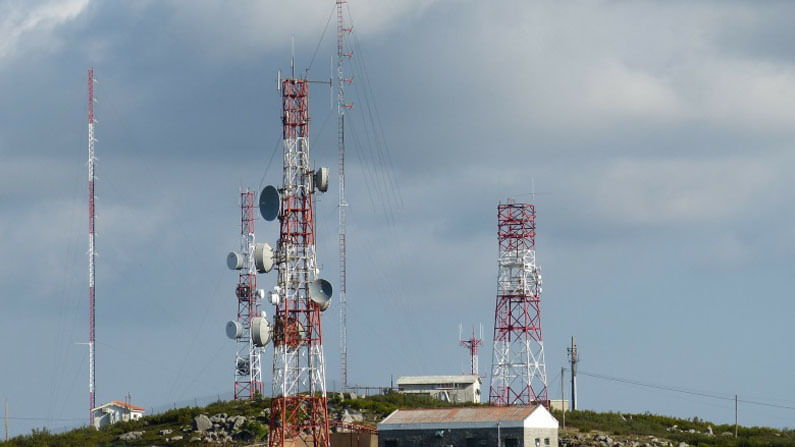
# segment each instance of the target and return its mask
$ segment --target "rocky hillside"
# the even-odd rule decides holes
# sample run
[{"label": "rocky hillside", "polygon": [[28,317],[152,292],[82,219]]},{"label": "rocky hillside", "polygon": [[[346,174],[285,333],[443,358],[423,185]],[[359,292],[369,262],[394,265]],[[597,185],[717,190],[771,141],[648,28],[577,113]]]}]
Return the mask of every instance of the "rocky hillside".
[{"label": "rocky hillside", "polygon": [[[162,414],[147,416],[139,421],[115,424],[99,430],[83,428],[56,435],[43,430],[35,430],[29,435],[15,437],[0,446],[17,447],[49,446],[60,447],[106,446],[173,446],[206,445],[244,446],[255,445],[268,438],[270,414],[270,399],[258,399],[251,401],[217,402],[203,408],[190,407],[172,410]],[[560,432],[560,447],[795,447],[795,431],[758,427],[739,427],[739,438],[734,438],[734,426],[716,425],[696,418],[680,419],[650,414],[599,413],[587,411],[566,414],[567,427]],[[386,395],[360,398],[352,394],[331,394],[329,398],[329,415],[332,419],[373,426],[397,408],[444,407],[452,405],[427,398],[390,393]],[[561,421],[561,413],[555,415]]]}]

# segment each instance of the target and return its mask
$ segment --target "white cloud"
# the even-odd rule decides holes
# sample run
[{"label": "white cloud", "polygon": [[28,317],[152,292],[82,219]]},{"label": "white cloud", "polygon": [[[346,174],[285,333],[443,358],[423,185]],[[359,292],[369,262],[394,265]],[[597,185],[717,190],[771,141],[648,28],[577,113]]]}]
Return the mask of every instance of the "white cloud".
[{"label": "white cloud", "polygon": [[697,160],[679,158],[648,160],[619,160],[607,163],[594,170],[591,184],[582,184],[581,188],[593,191],[593,212],[606,222],[619,225],[649,225],[653,226],[702,224],[713,225],[734,224],[749,217],[748,210],[754,201],[762,201],[766,195],[775,191],[778,180],[786,175],[777,160],[745,157],[723,159]]},{"label": "white cloud", "polygon": [[[324,27],[328,21],[328,28],[325,34],[325,45],[332,45],[336,40],[336,16],[334,2],[326,0],[305,1],[298,7],[292,3],[241,0],[236,2],[216,1],[196,3],[172,2],[174,28],[187,33],[203,50],[216,57],[227,58],[251,57],[252,52],[258,53],[276,48],[289,49],[291,36],[295,38],[297,47],[313,51]],[[421,16],[427,9],[444,0],[410,0],[397,2],[356,2],[352,5],[344,7],[344,18],[346,26],[351,26],[351,15],[354,22],[355,32],[363,36],[375,37],[386,34],[406,22]],[[297,54],[297,60],[306,63],[311,54]],[[322,61],[323,66],[328,65],[328,55],[324,53]]]},{"label": "white cloud", "polygon": [[90,0],[53,0],[44,2],[20,1],[8,1],[0,6],[0,33],[0,60],[14,53],[27,37],[32,37],[40,44],[44,44],[52,38],[51,32],[59,26],[74,19],[82,13],[89,4]]}]

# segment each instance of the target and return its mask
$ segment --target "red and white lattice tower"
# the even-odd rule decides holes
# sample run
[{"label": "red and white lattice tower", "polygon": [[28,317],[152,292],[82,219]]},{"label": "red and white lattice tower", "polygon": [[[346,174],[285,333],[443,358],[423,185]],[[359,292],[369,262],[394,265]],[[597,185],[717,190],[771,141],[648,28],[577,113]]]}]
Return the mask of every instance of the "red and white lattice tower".
[{"label": "red and white lattice tower", "polygon": [[479,375],[478,366],[479,348],[482,344],[482,327],[481,330],[481,337],[479,338],[475,336],[475,332],[473,327],[472,336],[468,339],[463,339],[460,330],[459,339],[460,345],[466,348],[470,355],[470,375]]},{"label": "red and white lattice tower", "polygon": [[255,218],[255,193],[249,190],[241,192],[241,249],[240,254],[235,256],[236,267],[240,270],[238,284],[235,291],[238,302],[238,306],[236,322],[230,322],[227,329],[227,334],[236,340],[234,383],[234,399],[252,399],[257,394],[262,395],[262,381],[261,358],[262,348],[255,346],[252,336],[252,320],[259,316],[259,304],[258,300],[260,293],[257,288],[257,283],[254,254],[255,248],[254,222]]},{"label": "red and white lattice tower", "polygon": [[89,244],[88,248],[89,262],[89,337],[88,341],[89,353],[89,423],[93,423],[92,418],[93,409],[96,408],[95,391],[95,266],[95,160],[94,145],[95,141],[94,134],[94,71],[92,67],[88,72],[88,182],[89,204]]},{"label": "red and white lattice tower", "polygon": [[[316,187],[323,192],[327,187],[327,169],[323,168],[325,179],[310,169],[308,80],[289,78],[281,80],[283,135],[283,183],[279,193],[280,240],[277,247],[276,264],[278,271],[277,290],[280,296],[277,302],[273,325],[274,360],[273,365],[273,396],[271,407],[270,446],[284,446],[297,436],[308,436],[307,442],[317,447],[329,447],[330,443],[321,324],[321,311],[327,307],[329,301],[320,299],[313,288],[323,283],[323,297],[330,298],[330,284],[318,279],[315,244],[315,223],[313,196]],[[260,202],[262,209],[263,199],[261,195]]]},{"label": "red and white lattice tower", "polygon": [[493,405],[549,405],[547,381],[544,357],[540,307],[541,283],[540,267],[536,264],[535,253],[535,210],[533,204],[517,203],[509,199],[506,203],[498,204],[498,288],[496,302],[491,383],[489,393],[489,403]]}]

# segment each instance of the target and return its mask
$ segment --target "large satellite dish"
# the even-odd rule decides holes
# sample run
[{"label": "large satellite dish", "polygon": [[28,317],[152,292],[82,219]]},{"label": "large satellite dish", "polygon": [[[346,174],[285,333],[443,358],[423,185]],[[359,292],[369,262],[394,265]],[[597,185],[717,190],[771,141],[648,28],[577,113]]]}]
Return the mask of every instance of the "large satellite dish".
[{"label": "large satellite dish", "polygon": [[308,291],[310,300],[317,304],[321,310],[325,310],[329,307],[332,294],[332,287],[330,283],[323,279],[317,279],[308,283]]},{"label": "large satellite dish", "polygon": [[255,346],[260,347],[264,347],[270,342],[271,334],[271,328],[266,318],[256,317],[251,320],[251,330],[252,340]]},{"label": "large satellite dish", "polygon": [[243,333],[243,327],[239,322],[235,321],[229,321],[226,325],[226,335],[231,339],[235,339],[241,337]]},{"label": "large satellite dish", "polygon": [[239,270],[243,268],[243,256],[239,253],[233,251],[228,254],[227,259],[227,265],[229,269],[234,270]]},{"label": "large satellite dish", "polygon": [[278,216],[280,208],[280,199],[278,191],[274,186],[268,184],[262,191],[260,195],[259,204],[260,212],[263,218],[268,221],[273,221]]},{"label": "large satellite dish", "polygon": [[274,262],[274,254],[270,245],[266,243],[259,243],[255,245],[254,254],[255,265],[259,273],[266,273],[272,270]]},{"label": "large satellite dish", "polygon": [[314,172],[313,179],[314,184],[318,190],[325,193],[328,189],[328,185],[329,173],[328,168],[322,167]]}]

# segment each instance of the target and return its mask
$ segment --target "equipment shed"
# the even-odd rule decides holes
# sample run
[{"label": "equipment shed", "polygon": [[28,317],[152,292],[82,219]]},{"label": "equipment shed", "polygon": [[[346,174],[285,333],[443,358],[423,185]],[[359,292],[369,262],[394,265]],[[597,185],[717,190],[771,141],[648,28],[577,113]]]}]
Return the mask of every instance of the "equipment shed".
[{"label": "equipment shed", "polygon": [[384,447],[494,447],[558,447],[558,421],[542,406],[483,407],[396,410],[378,425],[378,447]]}]

